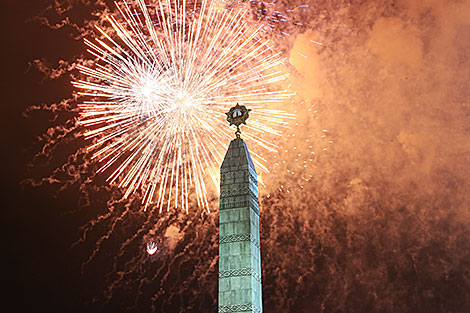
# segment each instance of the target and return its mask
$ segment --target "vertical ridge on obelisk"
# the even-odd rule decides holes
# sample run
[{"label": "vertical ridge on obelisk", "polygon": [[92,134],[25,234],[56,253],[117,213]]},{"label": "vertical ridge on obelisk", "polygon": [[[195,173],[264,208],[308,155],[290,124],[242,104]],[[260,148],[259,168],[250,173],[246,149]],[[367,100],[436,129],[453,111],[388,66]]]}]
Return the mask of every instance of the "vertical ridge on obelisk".
[{"label": "vertical ridge on obelisk", "polygon": [[262,312],[261,263],[260,248],[257,174],[246,144],[239,136],[239,132],[237,128],[237,139],[232,140],[221,167],[219,222],[219,278],[218,313]]}]

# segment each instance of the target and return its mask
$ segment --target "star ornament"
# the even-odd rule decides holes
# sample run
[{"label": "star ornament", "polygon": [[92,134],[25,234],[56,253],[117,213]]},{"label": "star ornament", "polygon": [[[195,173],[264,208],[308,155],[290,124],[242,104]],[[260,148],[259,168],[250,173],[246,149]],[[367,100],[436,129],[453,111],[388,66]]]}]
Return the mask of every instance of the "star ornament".
[{"label": "star ornament", "polygon": [[245,124],[246,126],[246,121],[249,117],[249,113],[252,109],[247,109],[244,105],[240,106],[237,102],[236,106],[232,107],[228,113],[224,113],[227,115],[227,120],[230,124],[228,125],[236,125],[238,129],[241,124]]}]

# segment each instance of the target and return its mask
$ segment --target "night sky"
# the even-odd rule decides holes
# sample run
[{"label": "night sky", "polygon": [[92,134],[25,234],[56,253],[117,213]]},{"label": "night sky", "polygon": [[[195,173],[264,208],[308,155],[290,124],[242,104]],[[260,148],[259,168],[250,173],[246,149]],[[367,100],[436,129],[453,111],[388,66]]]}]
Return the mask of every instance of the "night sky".
[{"label": "night sky", "polygon": [[[289,108],[297,116],[278,143],[280,152],[272,158],[271,173],[261,176],[265,184],[260,193],[263,294],[264,312],[329,313],[368,312],[470,312],[470,1],[442,0],[368,0],[278,1],[279,9],[288,9],[307,3],[309,8],[297,8],[291,15],[304,26],[282,26],[291,33],[277,42],[294,67],[289,82],[298,92]],[[195,208],[188,215],[172,211],[151,216],[141,211],[138,195],[124,201],[120,190],[105,183],[105,176],[95,175],[96,165],[89,162],[83,148],[86,144],[75,124],[78,114],[70,80],[78,75],[74,62],[87,57],[82,38],[93,35],[92,25],[102,23],[102,12],[115,10],[112,1],[70,0],[39,0],[31,1],[10,1],[2,6],[3,105],[2,124],[3,203],[1,215],[4,298],[18,312],[217,312],[218,195],[211,193],[212,213]],[[158,254],[148,257],[144,245],[150,238],[159,244]]]}]

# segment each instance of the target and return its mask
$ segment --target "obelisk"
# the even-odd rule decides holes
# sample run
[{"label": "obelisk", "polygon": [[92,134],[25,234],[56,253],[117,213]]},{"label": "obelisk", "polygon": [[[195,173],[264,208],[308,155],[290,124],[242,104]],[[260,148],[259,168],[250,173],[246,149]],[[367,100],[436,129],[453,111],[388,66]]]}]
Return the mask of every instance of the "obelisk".
[{"label": "obelisk", "polygon": [[258,189],[257,182],[257,174],[246,144],[240,137],[239,125],[244,124],[249,115],[246,107],[238,104],[227,113],[227,119],[231,125],[237,125],[236,138],[230,144],[221,167],[219,221],[219,278],[218,301],[218,313],[262,312],[261,261],[260,251]]}]

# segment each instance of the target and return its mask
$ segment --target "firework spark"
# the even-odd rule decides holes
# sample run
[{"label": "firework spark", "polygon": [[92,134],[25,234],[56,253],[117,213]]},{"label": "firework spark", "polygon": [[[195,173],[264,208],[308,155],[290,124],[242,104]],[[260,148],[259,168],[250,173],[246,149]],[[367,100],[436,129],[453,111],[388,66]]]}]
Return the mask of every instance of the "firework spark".
[{"label": "firework spark", "polygon": [[157,245],[156,243],[152,241],[153,242],[148,242],[146,246],[146,250],[149,255],[151,255],[155,254],[158,249]]},{"label": "firework spark", "polygon": [[[143,0],[117,4],[121,17],[108,16],[112,32],[97,28],[102,36],[94,41],[85,40],[89,52],[97,58],[92,66],[79,65],[79,70],[87,79],[72,82],[88,100],[80,104],[80,123],[85,129],[85,137],[93,140],[88,149],[93,151],[93,158],[101,164],[99,172],[109,171],[108,181],[124,188],[126,197],[136,192],[141,192],[143,205],[146,210],[154,202],[161,212],[164,204],[188,211],[190,194],[194,192],[199,206],[208,209],[206,184],[209,179],[216,183],[217,170],[226,145],[232,136],[225,122],[225,112],[237,102],[247,105],[255,111],[245,136],[251,145],[266,151],[275,151],[275,145],[263,138],[266,133],[280,135],[280,127],[284,127],[289,114],[273,108],[291,95],[275,86],[288,76],[283,66],[284,60],[279,53],[274,53],[271,43],[260,35],[264,25],[256,26],[248,22],[249,9],[241,7],[226,9],[213,0],[203,0],[194,2],[158,0],[148,4]],[[264,170],[263,159],[255,150],[257,166]]]}]

